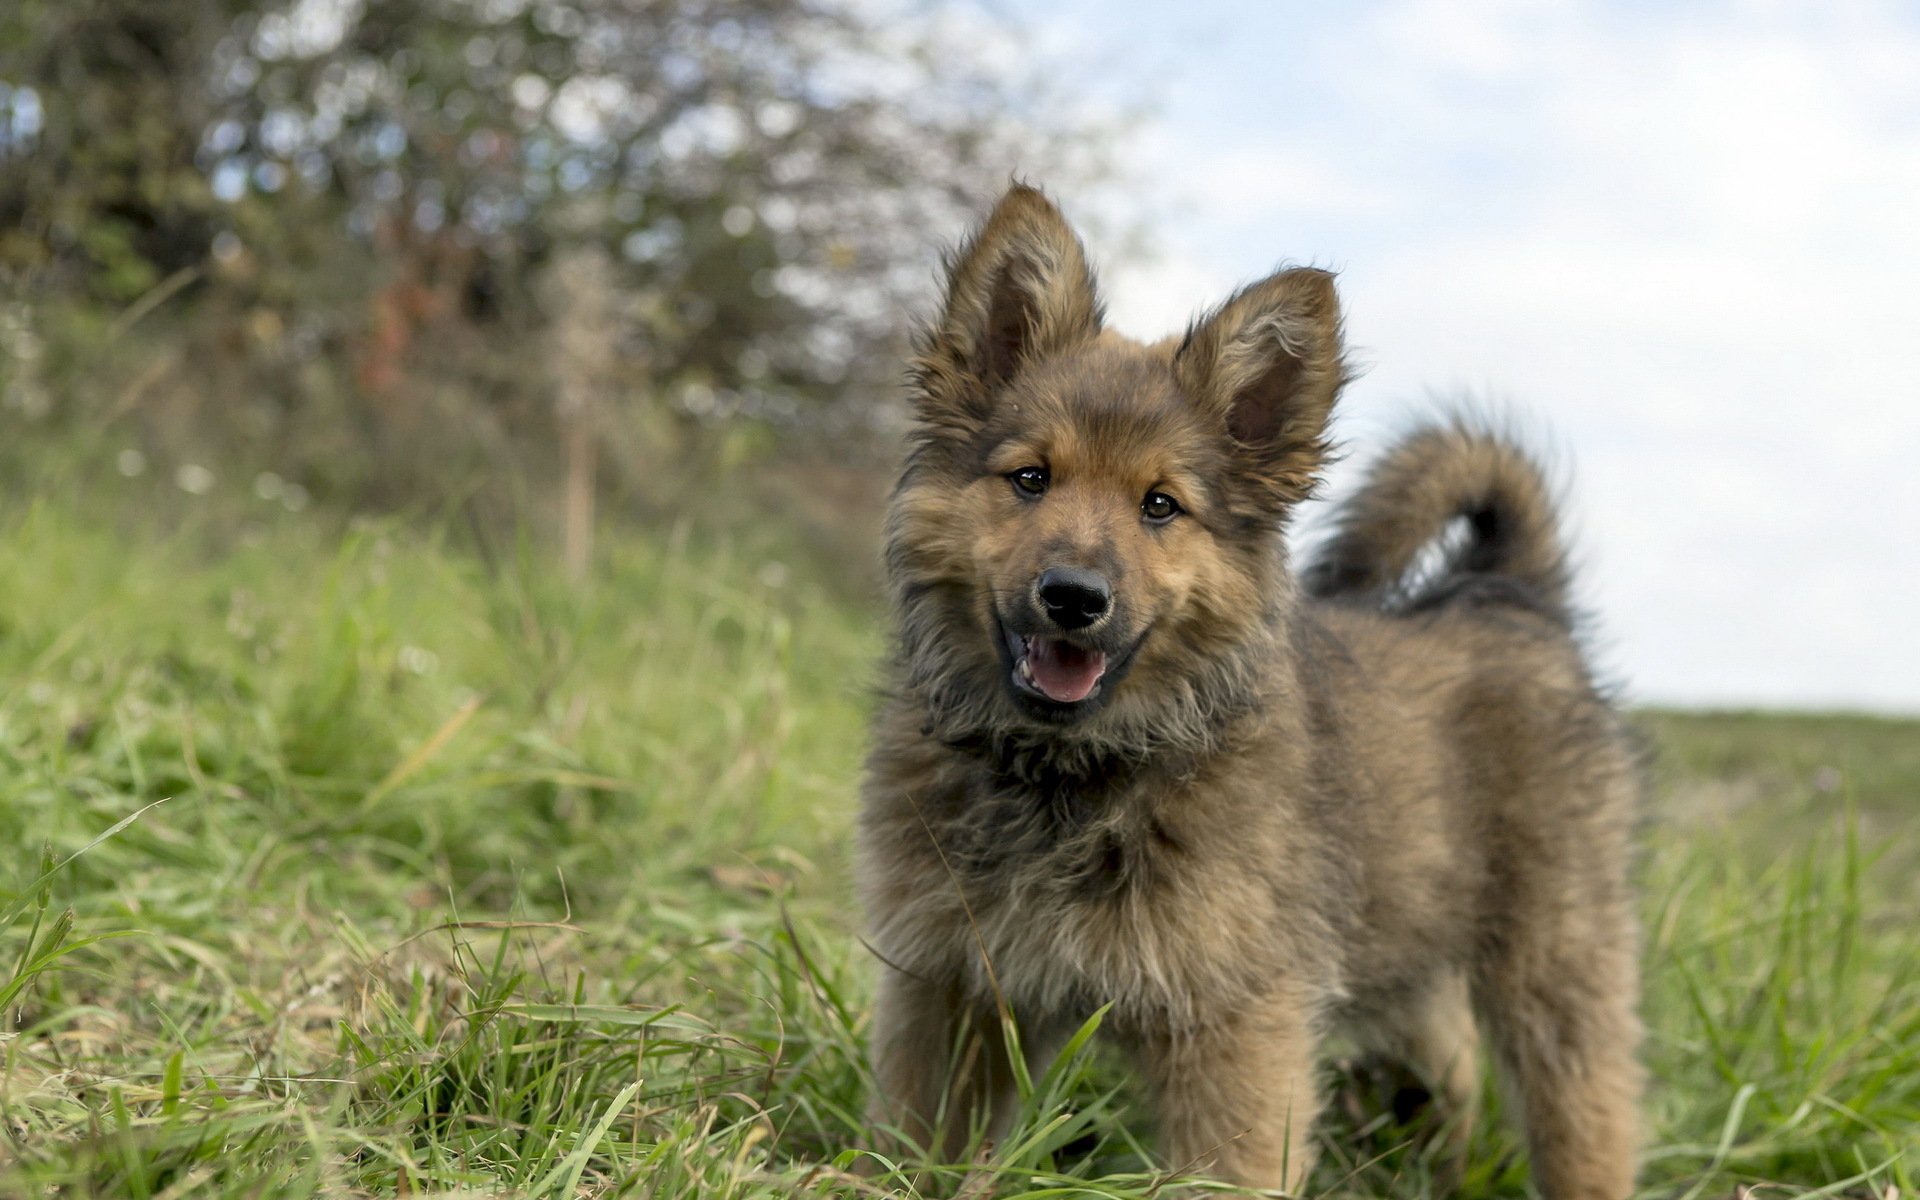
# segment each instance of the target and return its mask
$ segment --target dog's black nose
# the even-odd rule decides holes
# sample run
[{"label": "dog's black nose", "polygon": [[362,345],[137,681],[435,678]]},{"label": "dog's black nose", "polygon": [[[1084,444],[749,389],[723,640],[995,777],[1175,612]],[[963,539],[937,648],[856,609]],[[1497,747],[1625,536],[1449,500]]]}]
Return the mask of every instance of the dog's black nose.
[{"label": "dog's black nose", "polygon": [[1041,603],[1050,618],[1062,628],[1070,630],[1082,629],[1099,621],[1108,611],[1111,601],[1111,589],[1105,578],[1092,571],[1069,567],[1050,567],[1039,576],[1036,589]]}]

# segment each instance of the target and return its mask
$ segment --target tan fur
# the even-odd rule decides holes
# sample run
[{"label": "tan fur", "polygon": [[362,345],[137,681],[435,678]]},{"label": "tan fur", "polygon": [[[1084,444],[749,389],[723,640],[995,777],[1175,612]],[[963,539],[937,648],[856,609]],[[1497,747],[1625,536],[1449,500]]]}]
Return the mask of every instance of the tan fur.
[{"label": "tan fur", "polygon": [[[1354,502],[1324,561],[1295,582],[1279,535],[1324,461],[1327,420],[1342,377],[1337,300],[1325,272],[1288,270],[1243,291],[1180,338],[1147,347],[1106,331],[1079,241],[1045,197],[1017,187],[955,260],[945,311],[923,337],[915,372],[922,421],[889,514],[888,555],[898,633],[888,698],[876,718],[859,834],[859,876],[883,970],[874,1030],[874,1121],[943,1156],[1004,1125],[1013,1085],[998,1018],[1004,1004],[1036,1064],[1096,1007],[1113,1006],[1103,1028],[1133,1050],[1155,1093],[1164,1163],[1246,1184],[1297,1190],[1311,1165],[1319,1048],[1338,1030],[1406,1059],[1467,1122],[1478,1091],[1478,1031],[1484,1028],[1525,1123],[1536,1179],[1550,1200],[1619,1200],[1631,1191],[1638,1124],[1637,935],[1626,871],[1640,784],[1632,752],[1569,634],[1561,553],[1539,472],[1500,438],[1462,423],[1415,435]],[[1093,631],[1126,669],[1081,709],[1036,711],[1009,688],[1004,625],[1028,603],[1038,572],[1059,565],[1097,570],[1113,582],[1114,609]],[[1408,578],[1416,554],[1462,517],[1466,536],[1425,579]],[[1143,520],[1143,493],[1173,494],[1185,511],[1163,526]],[[1050,472],[1044,496],[1020,496],[1007,476],[1032,465]]]}]

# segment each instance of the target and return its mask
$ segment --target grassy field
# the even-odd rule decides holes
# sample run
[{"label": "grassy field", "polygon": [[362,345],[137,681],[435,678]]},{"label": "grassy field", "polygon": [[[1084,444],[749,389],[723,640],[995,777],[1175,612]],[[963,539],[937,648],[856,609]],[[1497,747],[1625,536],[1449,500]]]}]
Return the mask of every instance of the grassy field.
[{"label": "grassy field", "polygon": [[[354,522],[274,509],[189,519],[167,535],[70,504],[0,509],[0,888],[0,1194],[110,1196],[444,1194],[703,1196],[866,1195],[907,1188],[906,1178],[858,1156],[869,963],[856,938],[845,862],[877,623],[767,535],[631,534],[609,546],[587,586],[565,587],[546,558],[509,538],[478,547],[459,522]],[[1643,1175],[1648,1196],[1717,1199],[1748,1183],[1772,1195],[1910,1196],[1920,1181],[1920,859],[1907,833],[1920,809],[1920,725],[1858,718],[1647,713],[1642,721],[1658,753],[1644,869],[1653,1136]],[[1165,1195],[1137,1094],[1094,1044],[1033,1082],[1020,1129],[980,1162],[924,1175],[929,1192],[1030,1196]],[[1377,1112],[1356,1074],[1344,1076],[1314,1192],[1421,1197],[1438,1189],[1428,1141]],[[1524,1196],[1524,1163],[1510,1134],[1491,1126],[1478,1133],[1464,1196]]]}]

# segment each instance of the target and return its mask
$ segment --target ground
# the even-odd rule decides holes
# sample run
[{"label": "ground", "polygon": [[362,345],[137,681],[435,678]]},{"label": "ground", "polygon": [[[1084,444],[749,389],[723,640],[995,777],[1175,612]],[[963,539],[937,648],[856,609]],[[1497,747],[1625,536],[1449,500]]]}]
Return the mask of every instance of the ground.
[{"label": "ground", "polygon": [[[879,634],[874,606],[767,530],[671,528],[613,534],[590,581],[571,587],[532,540],[433,516],[348,521],[264,504],[137,517],[80,496],[0,509],[0,778],[0,962],[0,1194],[117,1196],[443,1194],[706,1196],[871,1195],[908,1182],[858,1155],[870,973],[847,884],[847,836]],[[1920,809],[1920,724],[1862,717],[1645,712],[1656,783],[1643,863],[1652,1137],[1643,1174],[1647,1196],[1717,1200],[1744,1183],[1786,1196],[1912,1194],[1920,1175],[1920,853],[1904,834]],[[1032,1085],[1020,1128],[974,1164],[921,1175],[931,1193],[1112,1196],[1164,1194],[1142,1106],[1094,1041]],[[1424,1197],[1442,1186],[1422,1125],[1398,1125],[1351,1075],[1328,1129],[1315,1194]],[[1511,1134],[1492,1126],[1476,1135],[1462,1196],[1524,1196],[1524,1161]]]}]

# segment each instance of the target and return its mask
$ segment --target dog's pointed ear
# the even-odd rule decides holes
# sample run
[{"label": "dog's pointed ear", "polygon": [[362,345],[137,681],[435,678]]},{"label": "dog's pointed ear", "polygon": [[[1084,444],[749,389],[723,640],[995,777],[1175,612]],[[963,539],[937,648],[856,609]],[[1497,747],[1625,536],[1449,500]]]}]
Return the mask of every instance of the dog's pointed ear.
[{"label": "dog's pointed ear", "polygon": [[946,299],[940,318],[923,332],[914,370],[923,421],[960,433],[975,429],[989,412],[994,395],[1027,363],[1093,338],[1101,328],[1102,308],[1082,244],[1059,210],[1037,189],[1017,184],[1000,200],[984,224],[949,260]]},{"label": "dog's pointed ear", "polygon": [[1221,423],[1238,449],[1243,471],[1270,510],[1297,502],[1311,493],[1328,451],[1326,432],[1331,410],[1344,379],[1340,309],[1331,273],[1313,268],[1293,268],[1246,287],[1192,327],[1172,360],[1176,376],[1195,403]]}]

